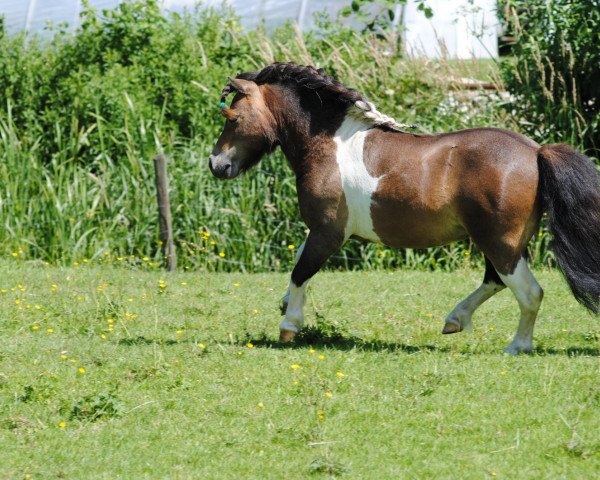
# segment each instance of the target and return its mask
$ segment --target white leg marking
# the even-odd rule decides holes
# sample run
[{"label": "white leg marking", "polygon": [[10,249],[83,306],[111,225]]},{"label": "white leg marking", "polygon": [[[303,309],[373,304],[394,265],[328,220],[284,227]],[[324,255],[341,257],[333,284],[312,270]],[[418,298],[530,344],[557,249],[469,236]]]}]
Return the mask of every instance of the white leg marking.
[{"label": "white leg marking", "polygon": [[472,315],[477,308],[487,300],[504,288],[504,286],[491,282],[493,283],[483,283],[473,292],[466,298],[458,304],[446,318],[445,323],[453,323],[459,325],[463,331],[472,331]]},{"label": "white leg marking", "polygon": [[334,140],[337,146],[336,159],[341,175],[342,184],[348,208],[348,220],[345,230],[346,239],[354,234],[371,241],[381,241],[374,231],[371,215],[371,199],[378,186],[379,179],[371,176],[368,172],[364,162],[363,153],[365,137],[373,126],[347,115],[340,127],[335,133]]},{"label": "white leg marking", "polygon": [[[281,309],[282,315],[284,315],[287,309],[287,307],[289,302],[290,290],[288,286],[288,289],[281,301]],[[297,264],[298,261],[304,249],[306,241],[304,241],[299,247],[297,251],[296,251],[294,263]]]},{"label": "white leg marking", "polygon": [[529,352],[533,351],[533,331],[536,318],[543,296],[543,291],[529,269],[526,260],[520,259],[514,272],[509,275],[498,274],[504,283],[510,288],[518,301],[521,312],[518,328],[512,342],[505,348],[505,352],[511,354],[517,354],[523,352]]},{"label": "white leg marking", "polygon": [[284,320],[280,323],[280,330],[288,330],[296,333],[300,331],[304,323],[303,309],[305,301],[305,293],[308,280],[302,286],[298,287],[291,281],[289,287],[289,298]]}]

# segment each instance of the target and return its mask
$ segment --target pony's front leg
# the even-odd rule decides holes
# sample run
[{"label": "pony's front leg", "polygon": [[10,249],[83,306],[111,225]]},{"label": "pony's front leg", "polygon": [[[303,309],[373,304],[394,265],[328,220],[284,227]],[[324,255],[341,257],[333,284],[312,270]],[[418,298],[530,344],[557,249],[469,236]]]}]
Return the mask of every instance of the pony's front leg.
[{"label": "pony's front leg", "polygon": [[343,233],[339,232],[334,233],[316,232],[311,231],[308,236],[298,260],[292,272],[284,320],[280,325],[280,342],[291,342],[304,324],[304,315],[303,311],[306,295],[306,287],[310,278],[315,275],[325,262],[344,242]]},{"label": "pony's front leg", "polygon": [[[281,314],[281,315],[285,315],[286,313],[289,301],[290,293],[290,287],[288,287],[287,291],[283,298],[282,298],[280,306]],[[306,241],[301,244],[296,252],[294,262],[295,266],[297,264],[306,244]]]}]

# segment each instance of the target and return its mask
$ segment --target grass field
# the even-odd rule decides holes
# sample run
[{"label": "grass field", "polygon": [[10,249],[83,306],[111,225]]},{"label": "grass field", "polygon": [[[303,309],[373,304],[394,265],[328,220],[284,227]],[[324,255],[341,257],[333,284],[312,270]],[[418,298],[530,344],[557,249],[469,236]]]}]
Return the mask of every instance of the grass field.
[{"label": "grass field", "polygon": [[512,357],[500,353],[515,331],[518,306],[509,292],[502,292],[476,312],[474,333],[446,336],[439,335],[446,312],[478,285],[483,272],[468,270],[455,273],[383,272],[321,273],[314,279],[306,307],[309,330],[294,347],[277,345],[278,303],[288,282],[282,274],[244,274],[166,273],[89,265],[61,269],[16,261],[0,265],[0,478],[125,478],[296,478],[340,476],[350,478],[424,478],[589,479],[600,472],[600,323],[576,304],[557,272],[536,272],[546,293],[536,332],[536,355]]}]

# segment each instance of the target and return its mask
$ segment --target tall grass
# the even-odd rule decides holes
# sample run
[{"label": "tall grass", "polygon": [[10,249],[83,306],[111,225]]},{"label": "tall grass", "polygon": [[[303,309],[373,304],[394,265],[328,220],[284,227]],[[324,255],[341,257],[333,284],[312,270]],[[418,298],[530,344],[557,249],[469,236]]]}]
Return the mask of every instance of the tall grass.
[{"label": "tall grass", "polygon": [[[467,92],[449,79],[462,76],[489,77],[489,65],[468,61],[402,59],[394,50],[395,43],[351,31],[334,22],[322,22],[318,31],[302,35],[289,25],[268,36],[263,30],[244,32],[230,11],[200,10],[163,18],[155,1],[123,3],[118,9],[100,14],[90,9],[83,11],[81,26],[72,37],[59,31],[51,44],[40,44],[25,37],[1,38],[0,79],[6,94],[0,109],[0,239],[5,255],[65,264],[92,259],[129,259],[133,263],[155,263],[160,260],[152,159],[158,151],[168,154],[174,227],[181,266],[211,270],[269,271],[290,268],[295,248],[307,234],[298,212],[293,175],[279,151],[262,162],[256,169],[232,183],[213,179],[205,162],[223,124],[217,107],[220,91],[228,75],[259,68],[275,60],[290,60],[324,67],[342,81],[362,91],[384,111],[407,123],[418,123],[423,131],[434,132],[477,126],[513,126],[493,94]],[[449,269],[479,261],[468,243],[420,251],[393,251],[352,241],[328,264],[333,268],[390,268]],[[544,259],[543,244],[534,258]]]}]

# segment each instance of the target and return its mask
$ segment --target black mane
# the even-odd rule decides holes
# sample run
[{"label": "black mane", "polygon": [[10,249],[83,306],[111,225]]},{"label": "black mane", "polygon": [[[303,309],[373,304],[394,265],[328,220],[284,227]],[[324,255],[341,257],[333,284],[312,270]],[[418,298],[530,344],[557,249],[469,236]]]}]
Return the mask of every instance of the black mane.
[{"label": "black mane", "polygon": [[[356,90],[348,87],[332,77],[326,74],[323,69],[318,69],[312,66],[299,65],[294,62],[276,62],[256,72],[247,72],[238,74],[236,78],[253,81],[258,84],[289,83],[296,86],[313,90],[317,90],[321,93],[325,93],[335,97],[336,100],[350,105],[365,98]],[[229,94],[235,89],[230,85],[226,85],[221,92],[221,101],[224,102]]]}]

